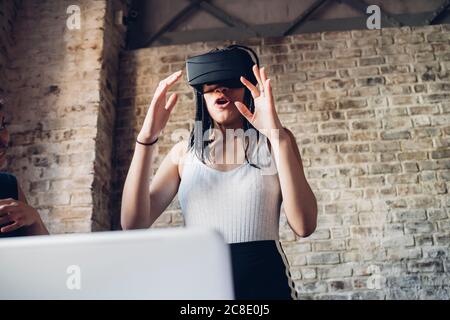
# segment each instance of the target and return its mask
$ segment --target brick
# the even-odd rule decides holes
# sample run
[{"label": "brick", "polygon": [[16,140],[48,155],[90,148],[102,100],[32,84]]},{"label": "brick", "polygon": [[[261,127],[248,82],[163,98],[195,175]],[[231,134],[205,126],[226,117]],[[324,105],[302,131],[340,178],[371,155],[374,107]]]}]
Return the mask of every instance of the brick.
[{"label": "brick", "polygon": [[345,242],[343,241],[330,240],[326,240],[324,241],[316,241],[314,244],[314,248],[313,246],[314,251],[336,251],[345,250]]},{"label": "brick", "polygon": [[434,225],[430,222],[425,222],[421,221],[419,222],[410,222],[405,224],[405,233],[409,234],[424,233],[428,233],[434,231]]},{"label": "brick", "polygon": [[339,147],[339,151],[343,153],[347,153],[364,152],[368,152],[369,150],[369,146],[366,144],[348,144],[346,145],[340,145]]},{"label": "brick", "polygon": [[307,255],[307,259],[308,265],[313,265],[332,264],[338,264],[340,260],[338,254],[336,253],[328,253],[322,252],[324,253],[312,253]]},{"label": "brick", "polygon": [[344,134],[337,134],[321,135],[317,136],[317,140],[318,142],[327,143],[334,143],[338,142],[347,141],[348,140],[348,136],[347,133],[342,133]]},{"label": "brick", "polygon": [[411,235],[402,235],[398,236],[389,236],[382,239],[382,246],[387,248],[392,247],[397,247],[400,245],[408,247],[409,246],[413,246],[414,244],[414,237]]},{"label": "brick", "polygon": [[381,128],[381,121],[377,120],[369,120],[365,121],[353,121],[352,124],[352,129],[355,130],[366,130],[377,129]]},{"label": "brick", "polygon": [[335,102],[333,101],[319,101],[315,102],[310,102],[308,105],[308,109],[312,111],[328,111],[335,110],[337,107]]},{"label": "brick", "polygon": [[408,221],[421,221],[426,220],[426,216],[425,209],[399,209],[392,211],[393,217],[393,221],[401,222]]},{"label": "brick", "polygon": [[400,164],[371,164],[369,168],[369,172],[372,174],[378,174],[393,173],[397,173],[401,172],[401,168]]},{"label": "brick", "polygon": [[350,229],[350,233],[352,237],[352,238],[356,239],[361,238],[367,238],[380,237],[382,234],[382,229],[379,227],[370,227],[356,226],[352,226]]},{"label": "brick", "polygon": [[338,177],[340,178],[323,179],[320,181],[320,185],[322,188],[329,189],[337,189],[348,188],[350,185],[350,178],[344,177]]},{"label": "brick", "polygon": [[365,67],[361,68],[358,68],[350,69],[349,74],[352,77],[358,78],[359,77],[363,77],[376,76],[380,74],[379,68],[377,67]]},{"label": "brick", "polygon": [[354,58],[348,58],[350,59],[346,59],[330,60],[326,62],[328,69],[332,69],[349,68],[356,67],[357,63],[357,60]]},{"label": "brick", "polygon": [[435,247],[425,247],[421,250],[423,250],[424,258],[430,258],[434,259],[436,258],[440,259],[444,259],[449,256],[449,248],[446,246],[437,246]]},{"label": "brick", "polygon": [[407,139],[411,139],[411,133],[408,131],[403,131],[389,131],[381,132],[381,134],[380,135],[383,140],[394,140]]},{"label": "brick", "polygon": [[321,131],[326,132],[346,131],[348,131],[348,124],[345,122],[328,122],[330,123],[325,123],[321,125],[320,126]]},{"label": "brick", "polygon": [[304,60],[324,60],[331,59],[331,52],[329,51],[308,51],[304,53]]},{"label": "brick", "polygon": [[336,71],[319,71],[315,70],[313,71],[308,71],[308,80],[314,81],[317,80],[325,80],[328,78],[335,78],[336,76]]},{"label": "brick", "polygon": [[299,288],[300,292],[307,293],[322,293],[327,291],[327,286],[326,282],[322,281],[307,281],[309,282],[305,282],[301,283]]},{"label": "brick", "polygon": [[362,66],[380,65],[384,64],[385,62],[385,58],[383,57],[372,57],[368,58],[363,58],[359,59],[359,65]]},{"label": "brick", "polygon": [[408,262],[408,271],[413,273],[420,272],[443,272],[443,266],[442,261],[438,260],[437,260],[425,259],[427,260],[419,261],[412,261]]},{"label": "brick", "polygon": [[312,240],[316,240],[329,239],[330,237],[330,231],[326,229],[316,229],[314,233],[307,238],[307,239]]},{"label": "brick", "polygon": [[359,108],[363,108],[367,106],[367,104],[366,100],[352,100],[346,99],[348,100],[343,100],[339,101],[339,109],[343,110],[350,109]]},{"label": "brick", "polygon": [[351,289],[352,287],[351,281],[348,279],[344,279],[346,280],[329,280],[327,281],[329,289],[330,292],[341,291],[347,291]]},{"label": "brick", "polygon": [[345,238],[349,236],[349,230],[346,228],[340,227],[342,228],[337,227],[333,227],[332,229],[331,227],[331,236],[334,240],[335,239]]},{"label": "brick", "polygon": [[427,209],[427,215],[429,220],[437,220],[444,219],[448,217],[444,209],[438,208],[429,208],[431,209]]},{"label": "brick", "polygon": [[288,243],[282,247],[287,255],[294,254],[309,252],[311,251],[311,244],[309,243],[301,243],[295,242],[297,243]]},{"label": "brick", "polygon": [[351,202],[336,202],[334,203],[325,205],[325,209],[324,209],[327,214],[337,213],[341,214],[342,213],[349,213],[354,212],[356,211],[356,207],[355,203]]},{"label": "brick", "polygon": [[392,151],[396,151],[400,150],[400,146],[399,142],[393,141],[391,142],[379,142],[371,143],[370,145],[372,152],[381,152]]},{"label": "brick", "polygon": [[450,147],[449,149],[445,149],[433,151],[431,153],[431,158],[434,159],[450,158]]},{"label": "brick", "polygon": [[428,152],[422,152],[416,151],[418,152],[402,152],[398,154],[398,160],[403,161],[407,161],[414,160],[418,161],[419,160],[425,160],[428,158],[427,153]]},{"label": "brick", "polygon": [[440,234],[435,234],[433,235],[434,241],[435,244],[440,245],[448,245],[449,242],[450,244],[450,233],[438,233]]},{"label": "brick", "polygon": [[422,255],[420,248],[406,249],[408,248],[397,248],[393,247],[395,248],[388,248],[387,251],[387,258],[390,260],[411,259],[419,259],[423,256]]},{"label": "brick", "polygon": [[363,87],[366,86],[373,86],[382,85],[386,83],[386,78],[384,77],[378,76],[373,76],[369,77],[357,79],[356,84]]},{"label": "brick", "polygon": [[372,141],[377,139],[377,133],[375,132],[365,131],[363,132],[352,132],[350,135],[350,140],[359,141]]},{"label": "brick", "polygon": [[362,51],[361,53],[361,49],[357,48],[353,49],[337,49],[333,51],[333,53],[334,57],[339,58],[340,58],[361,57]]},{"label": "brick", "polygon": [[314,268],[307,267],[303,267],[302,269],[301,267],[302,278],[306,280],[316,279],[317,275],[316,269]]},{"label": "brick", "polygon": [[440,206],[440,202],[438,198],[424,195],[419,196],[411,197],[409,204],[411,208],[427,208],[438,207]]},{"label": "brick", "polygon": [[[375,245],[370,245],[370,248],[367,248],[369,242],[365,239],[361,240],[350,240],[349,246],[353,249],[358,249],[356,250],[348,250],[343,254],[343,258],[344,262],[353,262],[358,263],[379,260],[377,261],[386,259],[385,255],[384,250],[380,250],[379,244]],[[376,240],[377,244],[380,240]]]}]

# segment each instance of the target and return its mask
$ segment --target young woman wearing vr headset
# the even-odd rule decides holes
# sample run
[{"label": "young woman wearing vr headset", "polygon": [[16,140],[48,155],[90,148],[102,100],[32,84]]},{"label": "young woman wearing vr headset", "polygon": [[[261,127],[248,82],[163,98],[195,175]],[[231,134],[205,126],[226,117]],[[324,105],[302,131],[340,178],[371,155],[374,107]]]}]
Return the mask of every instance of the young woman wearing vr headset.
[{"label": "young woman wearing vr headset", "polygon": [[[281,203],[284,209],[289,226],[299,237],[307,237],[316,229],[317,205],[316,199],[304,175],[301,157],[293,134],[281,124],[276,112],[271,84],[255,53],[249,48],[233,44],[223,49],[217,49],[202,55],[189,58],[186,63],[188,82],[196,92],[196,125],[191,133],[189,141],[181,141],[174,146],[162,162],[152,180],[151,162],[153,147],[166,124],[177,99],[176,93],[166,97],[168,89],[183,75],[180,70],[160,82],[149,108],[142,128],[137,138],[135,151],[125,184],[122,199],[121,221],[123,229],[149,228],[171,202],[177,193],[186,226],[203,226],[213,228],[220,232],[230,246],[236,299],[297,299],[298,295],[291,280],[288,262],[279,241],[279,223]],[[267,163],[270,163],[275,172],[267,172]],[[230,135],[229,131],[246,133]]]}]

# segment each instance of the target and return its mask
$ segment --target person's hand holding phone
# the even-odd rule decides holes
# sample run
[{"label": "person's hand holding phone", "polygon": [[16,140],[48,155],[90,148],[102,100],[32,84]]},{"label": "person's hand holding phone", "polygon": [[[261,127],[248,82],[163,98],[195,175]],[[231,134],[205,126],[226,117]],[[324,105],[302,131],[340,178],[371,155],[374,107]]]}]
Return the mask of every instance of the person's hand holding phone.
[{"label": "person's hand holding phone", "polygon": [[23,227],[28,227],[34,225],[40,221],[40,217],[38,212],[34,208],[23,202],[13,199],[2,199],[0,202],[0,233],[6,233],[11,232]]}]

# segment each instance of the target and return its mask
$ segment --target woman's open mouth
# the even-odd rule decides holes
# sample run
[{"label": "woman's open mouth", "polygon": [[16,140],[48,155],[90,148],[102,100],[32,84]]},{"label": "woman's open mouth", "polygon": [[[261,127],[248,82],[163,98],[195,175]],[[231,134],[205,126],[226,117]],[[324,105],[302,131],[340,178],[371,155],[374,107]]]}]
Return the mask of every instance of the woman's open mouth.
[{"label": "woman's open mouth", "polygon": [[220,109],[224,109],[228,107],[231,103],[232,102],[228,99],[224,97],[222,97],[215,100],[215,106]]}]

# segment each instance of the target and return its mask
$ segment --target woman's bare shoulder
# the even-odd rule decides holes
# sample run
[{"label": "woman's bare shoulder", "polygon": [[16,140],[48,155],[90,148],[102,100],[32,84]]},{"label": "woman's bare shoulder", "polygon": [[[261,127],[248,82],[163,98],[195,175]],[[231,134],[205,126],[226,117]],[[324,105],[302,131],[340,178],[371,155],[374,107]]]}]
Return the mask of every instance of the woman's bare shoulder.
[{"label": "woman's bare shoulder", "polygon": [[182,140],[174,145],[172,149],[172,151],[175,157],[178,168],[179,175],[181,178],[182,174],[183,166],[185,162],[185,160],[188,154],[188,148],[189,144],[187,140]]}]

